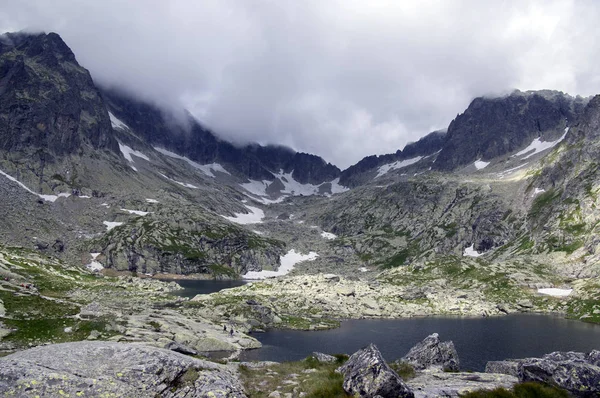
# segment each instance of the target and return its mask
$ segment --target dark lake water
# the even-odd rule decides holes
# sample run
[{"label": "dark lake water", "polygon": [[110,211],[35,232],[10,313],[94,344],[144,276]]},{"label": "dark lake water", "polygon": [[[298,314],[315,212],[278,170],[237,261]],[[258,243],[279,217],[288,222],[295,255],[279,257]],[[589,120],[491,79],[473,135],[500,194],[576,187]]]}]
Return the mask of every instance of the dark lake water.
[{"label": "dark lake water", "polygon": [[176,282],[185,289],[178,291],[173,294],[184,297],[192,298],[198,294],[210,294],[227,288],[231,288],[243,285],[249,282],[242,280],[186,280],[183,279],[179,280],[168,280]]},{"label": "dark lake water", "polygon": [[437,332],[442,340],[453,340],[461,363],[461,369],[479,371],[483,371],[487,361],[538,356],[554,351],[589,351],[593,349],[600,349],[600,325],[594,325],[553,316],[520,314],[500,317],[478,318],[448,317],[429,317],[392,320],[352,320],[344,321],[339,329],[313,332],[274,330],[252,335],[263,343],[263,348],[242,353],[241,360],[264,360],[283,361],[300,360],[314,351],[351,354],[369,343],[375,343],[387,361],[393,361],[405,355],[411,347],[432,333]]},{"label": "dark lake water", "polygon": [[[251,360],[291,361],[303,359],[314,351],[351,354],[369,343],[376,344],[386,360],[393,361],[405,355],[410,348],[430,334],[437,332],[442,340],[452,340],[458,352],[462,369],[468,370],[483,371],[487,361],[538,356],[554,351],[588,351],[600,348],[600,326],[566,319],[556,316],[524,314],[484,318],[454,317],[426,317],[391,320],[353,320],[343,321],[340,328],[326,331],[302,331],[274,330],[253,334],[264,346],[260,349],[244,352],[240,359]],[[246,281],[192,280],[177,280],[186,289],[177,294],[187,297],[215,292],[223,289],[243,285]]]}]

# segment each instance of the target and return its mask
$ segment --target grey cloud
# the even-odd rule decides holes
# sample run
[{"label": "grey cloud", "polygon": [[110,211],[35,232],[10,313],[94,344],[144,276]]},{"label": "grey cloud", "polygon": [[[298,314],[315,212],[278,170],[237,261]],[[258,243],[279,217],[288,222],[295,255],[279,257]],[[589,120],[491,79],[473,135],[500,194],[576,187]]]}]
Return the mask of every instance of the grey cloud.
[{"label": "grey cloud", "polygon": [[597,22],[599,8],[594,1],[516,1],[494,2],[468,1],[374,1],[346,0],[314,1],[177,0],[168,2],[158,0],[85,2],[61,0],[5,0],[0,12],[0,30],[39,30],[59,32],[99,83],[121,87],[138,96],[172,110],[184,106],[223,137],[238,142],[278,143],[319,155],[343,168],[368,155],[392,152],[432,130],[442,128],[476,96],[504,93],[514,88],[527,89],[552,88],[586,96],[600,91],[600,80],[594,70],[600,55],[595,40],[600,32]]}]

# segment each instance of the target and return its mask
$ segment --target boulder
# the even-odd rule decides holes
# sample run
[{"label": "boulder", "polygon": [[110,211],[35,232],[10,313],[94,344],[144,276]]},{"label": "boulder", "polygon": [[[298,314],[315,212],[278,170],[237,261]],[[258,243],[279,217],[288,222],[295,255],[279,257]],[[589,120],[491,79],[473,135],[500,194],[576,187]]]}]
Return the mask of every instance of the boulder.
[{"label": "boulder", "polygon": [[182,344],[178,343],[174,341],[170,341],[172,342],[167,343],[164,348],[172,351],[180,353],[186,355],[199,355],[198,351],[194,350],[194,349]]},{"label": "boulder", "polygon": [[541,358],[528,358],[515,360],[495,361],[486,363],[486,373],[502,373],[517,376],[520,382],[538,382],[553,385],[566,390],[576,396],[588,397],[600,395],[600,351],[595,350],[587,354],[578,352],[555,352],[545,355]]},{"label": "boulder", "polygon": [[485,373],[502,374],[518,377],[518,373],[519,363],[518,361],[508,360],[502,361],[487,361],[485,369]]},{"label": "boulder", "polygon": [[386,363],[375,345],[371,344],[370,345],[358,351],[352,355],[344,365],[336,370],[344,375],[343,388],[348,394],[365,398],[373,398],[377,396],[384,398],[392,398],[405,397],[414,398],[414,394],[403,381]]},{"label": "boulder", "polygon": [[331,363],[336,362],[337,358],[331,355],[326,354],[318,352],[313,352],[311,356],[317,360],[317,361],[325,363]]},{"label": "boulder", "polygon": [[420,370],[432,367],[440,367],[445,371],[459,371],[459,360],[457,352],[452,341],[440,342],[439,337],[437,333],[433,333],[422,341],[409,350],[409,351],[400,361],[411,364],[415,369]]},{"label": "boulder", "polygon": [[0,358],[0,395],[21,396],[68,396],[171,397],[246,397],[242,385],[234,373],[225,366],[193,358],[167,350],[138,344],[129,344],[95,341],[84,341],[43,346],[19,352]]},{"label": "boulder", "polygon": [[600,367],[578,360],[554,361],[551,359],[535,359],[519,365],[519,380],[525,382],[531,381],[555,385],[559,387],[567,390],[576,396],[589,397],[597,397],[600,393]]}]

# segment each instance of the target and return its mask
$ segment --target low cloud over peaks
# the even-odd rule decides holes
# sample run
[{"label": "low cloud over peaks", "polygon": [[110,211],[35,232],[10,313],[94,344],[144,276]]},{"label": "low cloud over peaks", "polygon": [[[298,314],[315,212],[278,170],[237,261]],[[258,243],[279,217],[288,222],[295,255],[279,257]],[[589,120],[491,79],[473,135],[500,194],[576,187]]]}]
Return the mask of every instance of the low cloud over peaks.
[{"label": "low cloud over peaks", "polygon": [[593,67],[600,58],[595,39],[600,36],[599,7],[594,1],[514,1],[498,2],[462,1],[307,1],[177,0],[166,2],[157,0],[84,2],[61,0],[7,0],[0,11],[0,31],[32,30],[57,31],[74,51],[80,63],[89,69],[97,83],[117,86],[171,110],[183,106],[222,137],[234,141],[282,144],[303,151],[317,154],[343,168],[367,155],[393,152],[433,130],[443,128],[477,96],[506,92],[512,89],[555,89],[582,95],[600,94],[600,79]]}]

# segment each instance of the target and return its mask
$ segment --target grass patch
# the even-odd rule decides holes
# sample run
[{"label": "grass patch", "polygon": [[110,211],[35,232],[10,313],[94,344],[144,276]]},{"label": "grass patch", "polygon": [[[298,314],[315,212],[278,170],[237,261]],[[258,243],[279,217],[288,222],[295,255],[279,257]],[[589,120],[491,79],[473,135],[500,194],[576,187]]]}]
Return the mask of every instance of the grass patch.
[{"label": "grass patch", "polygon": [[511,391],[503,388],[498,388],[490,391],[480,390],[461,395],[464,398],[568,398],[570,395],[564,390],[559,389],[555,387],[543,385],[541,384],[529,382],[515,385]]},{"label": "grass patch", "polygon": [[399,361],[397,362],[393,362],[388,365],[404,380],[408,380],[414,378],[416,374],[414,367],[408,363]]},{"label": "grass patch", "polygon": [[304,391],[306,397],[319,398],[336,398],[349,397],[343,389],[343,376],[335,371],[341,364],[347,360],[347,355],[336,355],[337,361],[333,363],[322,363],[311,357],[302,361],[286,362],[264,368],[251,368],[244,366],[239,367],[241,378],[249,397],[264,398],[277,389],[283,397],[285,393],[291,393],[295,396]]}]

